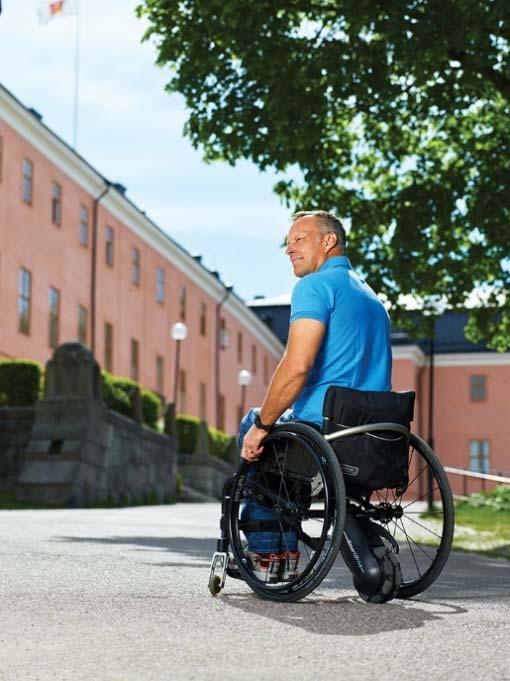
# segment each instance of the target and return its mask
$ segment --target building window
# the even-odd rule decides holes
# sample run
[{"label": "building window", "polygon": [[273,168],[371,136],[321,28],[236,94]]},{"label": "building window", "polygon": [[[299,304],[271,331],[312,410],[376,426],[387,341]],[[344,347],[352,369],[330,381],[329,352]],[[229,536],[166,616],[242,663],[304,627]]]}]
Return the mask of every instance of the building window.
[{"label": "building window", "polygon": [[156,360],[156,389],[160,396],[164,396],[164,359],[161,355],[157,355]]},{"label": "building window", "polygon": [[114,231],[112,227],[106,225],[105,234],[105,261],[108,266],[113,267],[114,263]]},{"label": "building window", "polygon": [[19,275],[19,286],[18,309],[18,331],[28,335],[30,332],[31,310],[31,285],[32,279],[31,272],[21,267]]},{"label": "building window", "polygon": [[269,366],[268,357],[265,355],[263,359],[263,376],[264,384],[267,385],[269,381]]},{"label": "building window", "polygon": [[88,208],[82,205],[80,208],[80,223],[79,232],[80,244],[85,247],[89,246],[88,245],[89,237],[89,212]]},{"label": "building window", "polygon": [[243,360],[243,336],[241,332],[237,332],[237,359],[240,364]]},{"label": "building window", "polygon": [[60,303],[60,294],[59,290],[53,287],[50,287],[49,292],[49,347],[54,350],[58,345],[59,341],[59,325]]},{"label": "building window", "polygon": [[24,159],[22,164],[23,176],[22,193],[22,197],[24,202],[30,205],[32,204],[33,194],[33,164],[29,159]]},{"label": "building window", "polygon": [[474,472],[485,473],[490,473],[490,448],[488,440],[470,440],[469,446],[470,454],[470,470]]},{"label": "building window", "polygon": [[130,364],[130,376],[133,381],[138,381],[139,377],[139,344],[137,340],[131,339]]},{"label": "building window", "polygon": [[471,401],[486,401],[486,375],[470,375],[470,397]]},{"label": "building window", "polygon": [[225,397],[221,393],[218,397],[218,428],[223,431],[225,431]]},{"label": "building window", "polygon": [[200,319],[200,333],[202,336],[206,336],[207,316],[207,310],[206,305],[203,301],[201,304]]},{"label": "building window", "polygon": [[158,303],[164,303],[165,295],[165,272],[163,268],[157,268],[156,275],[156,298]]},{"label": "building window", "polygon": [[180,414],[186,413],[187,409],[187,397],[186,374],[185,370],[179,369],[179,393],[178,404]]},{"label": "building window", "polygon": [[131,254],[131,280],[133,284],[138,285],[140,284],[140,250],[133,246]]},{"label": "building window", "polygon": [[179,316],[181,321],[185,321],[186,317],[186,288],[182,285],[179,290]]},{"label": "building window", "polygon": [[3,169],[3,138],[4,137],[0,136],[0,181],[2,181]]},{"label": "building window", "polygon": [[88,315],[87,310],[84,306],[80,305],[78,307],[78,338],[81,343],[85,345],[87,344],[87,339]]},{"label": "building window", "polygon": [[206,393],[206,384],[201,382],[199,385],[199,415],[200,419],[205,420],[207,419],[207,413],[206,406],[207,408]]},{"label": "building window", "polygon": [[62,211],[62,189],[60,184],[56,182],[53,182],[52,187],[52,195],[51,216],[53,224],[59,226],[61,225]]},{"label": "building window", "polygon": [[225,318],[220,318],[219,344],[221,349],[226,349],[229,344],[229,338],[226,326],[226,322]]},{"label": "building window", "polygon": [[257,370],[257,349],[255,345],[252,345],[251,350],[251,359],[252,369],[251,369],[253,374],[256,374]]},{"label": "building window", "polygon": [[105,322],[104,327],[104,367],[106,371],[111,372],[113,371],[113,327],[111,323]]}]

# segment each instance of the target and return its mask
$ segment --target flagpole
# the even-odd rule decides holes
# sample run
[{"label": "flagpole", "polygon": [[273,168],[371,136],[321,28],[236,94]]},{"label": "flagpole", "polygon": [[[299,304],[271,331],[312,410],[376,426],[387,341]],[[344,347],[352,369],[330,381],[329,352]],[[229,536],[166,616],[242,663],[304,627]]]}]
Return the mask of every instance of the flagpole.
[{"label": "flagpole", "polygon": [[79,88],[80,54],[80,0],[76,0],[76,24],[75,47],[75,63],[74,86],[74,104],[73,127],[73,147],[75,150],[77,145],[78,125],[79,103]]}]

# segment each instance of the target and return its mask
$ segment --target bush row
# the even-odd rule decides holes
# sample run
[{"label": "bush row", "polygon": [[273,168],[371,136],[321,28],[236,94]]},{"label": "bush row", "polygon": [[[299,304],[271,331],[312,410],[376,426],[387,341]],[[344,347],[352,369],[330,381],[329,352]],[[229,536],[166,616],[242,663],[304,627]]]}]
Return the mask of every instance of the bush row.
[{"label": "bush row", "polygon": [[43,370],[42,365],[35,361],[23,360],[0,360],[0,405],[17,406],[33,406],[41,396],[43,380]]},{"label": "bush row", "polygon": [[[41,363],[27,360],[0,360],[0,405],[17,406],[32,406],[41,398],[44,374]],[[133,397],[136,390],[140,389],[142,417],[143,424],[157,431],[162,412],[162,402],[160,397],[150,390],[142,389],[134,380],[114,376],[106,371],[102,371],[103,400],[109,408],[127,417],[133,417]],[[200,419],[189,415],[179,415],[176,420],[179,450],[184,453],[195,453],[200,448],[199,437]],[[233,438],[220,430],[210,427],[207,432],[209,450],[212,455],[224,460],[228,460],[228,451]]]},{"label": "bush row", "polygon": [[[42,394],[44,374],[42,365],[37,362],[26,360],[0,360],[0,406],[34,406]],[[137,383],[129,379],[116,377],[103,370],[102,374],[103,384],[103,399],[108,407],[130,418],[133,414],[132,398],[135,391],[139,387]],[[153,429],[158,430],[158,422],[162,413],[162,402],[158,395],[149,390],[141,389],[141,397],[142,419],[144,424]]]},{"label": "bush row", "polygon": [[[195,453],[200,451],[200,441],[201,436],[200,429],[206,427],[206,424],[198,418],[193,416],[184,414],[177,416],[176,420],[177,434],[179,445],[179,451],[183,453]],[[228,462],[229,454],[229,450],[233,438],[224,432],[212,427],[208,427],[207,432],[209,453],[214,456]]]}]

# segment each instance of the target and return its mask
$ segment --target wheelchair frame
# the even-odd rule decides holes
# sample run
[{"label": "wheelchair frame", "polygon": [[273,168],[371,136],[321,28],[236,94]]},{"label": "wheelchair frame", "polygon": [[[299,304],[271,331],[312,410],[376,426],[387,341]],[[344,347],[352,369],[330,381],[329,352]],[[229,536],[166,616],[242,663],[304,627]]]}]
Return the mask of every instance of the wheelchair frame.
[{"label": "wheelchair frame", "polygon": [[[369,518],[386,527],[394,520],[395,524],[393,536],[404,533],[408,548],[418,573],[417,578],[403,583],[398,590],[397,598],[409,598],[424,590],[438,577],[446,562],[451,548],[454,524],[453,500],[447,478],[439,461],[428,445],[402,425],[384,422],[350,427],[324,435],[297,421],[278,425],[267,440],[293,435],[301,445],[308,438],[312,438],[319,449],[321,437],[324,456],[324,479],[339,476],[337,492],[338,498],[334,500],[335,520],[324,519],[325,524],[330,523],[333,528],[334,540],[331,545],[330,552],[321,565],[314,580],[302,588],[299,581],[293,585],[276,587],[257,582],[252,576],[240,551],[235,547],[240,543],[238,537],[233,535],[233,524],[239,525],[238,520],[234,523],[232,491],[238,496],[242,496],[242,477],[250,464],[242,462],[236,474],[225,481],[222,496],[221,532],[212,561],[209,582],[209,590],[214,596],[224,588],[227,575],[244,579],[260,597],[286,602],[298,600],[317,587],[331,569],[339,549],[343,531],[346,512]],[[406,499],[406,504],[402,505],[405,495],[396,495],[394,490],[386,491],[385,495],[375,490],[377,498],[371,501],[374,492],[359,496],[346,493],[343,477],[336,455],[328,444],[332,441],[358,434],[377,432],[382,430],[396,432],[405,436],[408,444],[413,450],[408,461],[410,467],[416,451],[416,467],[424,466],[409,484],[414,483],[426,470],[426,486],[431,485],[426,494],[413,501]],[[426,544],[422,545],[409,536],[402,518],[409,507],[429,494],[431,488],[433,496],[438,489],[443,511],[436,511],[442,518],[442,534],[431,531],[433,542],[439,540],[439,547],[433,557],[428,553],[434,551]],[[234,557],[239,564],[240,575],[234,574],[229,564],[229,549],[234,550]],[[419,519],[410,516],[410,522],[425,527],[422,517],[417,510],[413,512]],[[431,561],[422,574],[419,564],[424,555]],[[436,480],[436,488],[429,483]]]}]

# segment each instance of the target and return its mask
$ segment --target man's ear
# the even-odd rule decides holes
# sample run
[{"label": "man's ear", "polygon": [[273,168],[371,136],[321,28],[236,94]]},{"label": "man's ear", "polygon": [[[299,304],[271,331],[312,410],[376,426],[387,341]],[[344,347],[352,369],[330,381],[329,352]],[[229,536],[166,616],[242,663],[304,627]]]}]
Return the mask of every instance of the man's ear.
[{"label": "man's ear", "polygon": [[338,236],[333,232],[331,232],[326,235],[327,240],[325,245],[325,249],[327,253],[338,245]]}]

